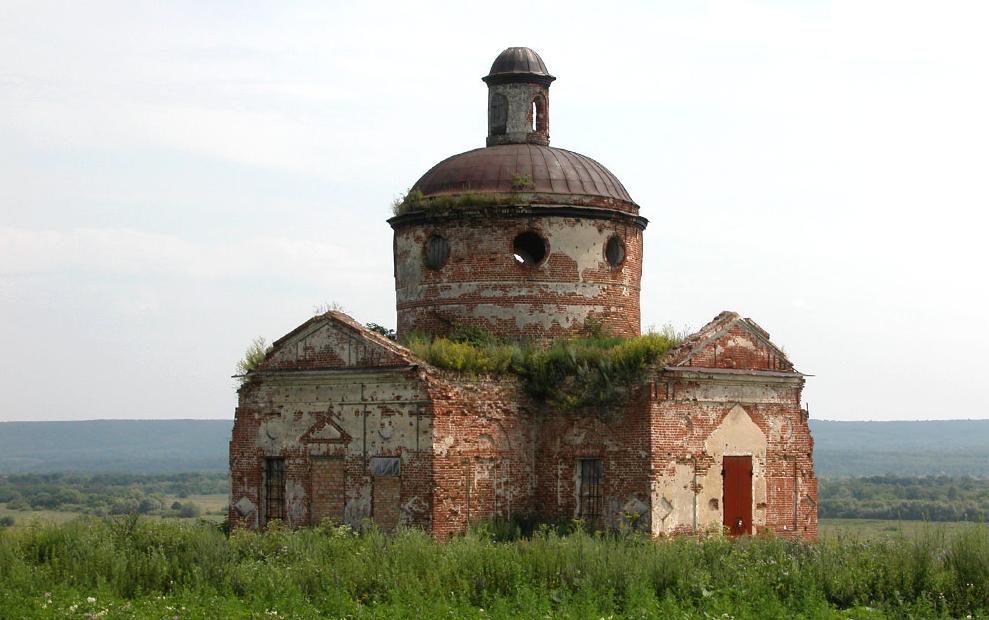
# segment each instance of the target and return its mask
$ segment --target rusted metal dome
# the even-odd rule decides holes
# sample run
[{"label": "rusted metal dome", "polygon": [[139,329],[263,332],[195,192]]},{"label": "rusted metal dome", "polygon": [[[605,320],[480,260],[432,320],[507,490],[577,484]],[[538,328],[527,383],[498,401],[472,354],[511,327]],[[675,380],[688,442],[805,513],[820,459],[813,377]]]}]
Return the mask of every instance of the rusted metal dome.
[{"label": "rusted metal dome", "polygon": [[511,81],[527,81],[532,80],[549,85],[556,78],[550,74],[543,60],[535,51],[527,47],[509,47],[498,55],[492,65],[488,75],[481,79],[488,83]]},{"label": "rusted metal dome", "polygon": [[593,159],[568,150],[532,144],[507,144],[471,150],[445,159],[426,172],[412,187],[427,197],[448,194],[479,193],[491,192],[506,193],[522,191],[540,194],[554,194],[578,197],[600,198],[627,203],[634,207],[635,203],[619,180],[609,170]]}]

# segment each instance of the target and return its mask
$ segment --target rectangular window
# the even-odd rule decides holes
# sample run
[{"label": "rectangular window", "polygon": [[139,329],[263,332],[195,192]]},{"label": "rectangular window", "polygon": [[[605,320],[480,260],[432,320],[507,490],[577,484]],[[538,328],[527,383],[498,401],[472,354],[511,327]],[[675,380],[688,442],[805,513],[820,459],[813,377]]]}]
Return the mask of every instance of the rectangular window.
[{"label": "rectangular window", "polygon": [[284,458],[267,458],[265,464],[265,523],[275,519],[285,520],[285,491]]},{"label": "rectangular window", "polygon": [[602,516],[603,500],[603,491],[602,486],[603,474],[602,459],[579,459],[579,472],[578,517],[589,522],[596,521]]},{"label": "rectangular window", "polygon": [[400,457],[372,457],[370,460],[370,471],[373,476],[387,476],[391,477],[400,476]]}]

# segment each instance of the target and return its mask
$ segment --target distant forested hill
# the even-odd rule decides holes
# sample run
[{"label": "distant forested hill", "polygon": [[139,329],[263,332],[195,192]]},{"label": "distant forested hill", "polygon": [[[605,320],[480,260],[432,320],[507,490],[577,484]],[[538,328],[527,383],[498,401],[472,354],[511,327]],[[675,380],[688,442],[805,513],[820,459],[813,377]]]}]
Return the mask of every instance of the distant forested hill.
[{"label": "distant forested hill", "polygon": [[104,471],[138,473],[209,471],[225,471],[228,466],[228,446],[233,420],[94,420],[57,422],[0,422],[0,473],[73,471],[90,472]]},{"label": "distant forested hill", "polygon": [[819,476],[828,477],[858,476],[891,474],[898,476],[958,475],[989,476],[989,420],[862,422],[812,420],[811,429],[815,442],[815,465]]},{"label": "distant forested hill", "polygon": [[[0,422],[0,472],[109,471],[135,473],[206,471],[224,471],[227,467],[228,444],[232,425],[231,420],[100,420],[72,422]],[[818,475],[825,477],[859,476],[893,474],[898,476],[965,475],[989,477],[989,420],[881,422],[846,422],[810,420],[815,442],[815,457]]]}]

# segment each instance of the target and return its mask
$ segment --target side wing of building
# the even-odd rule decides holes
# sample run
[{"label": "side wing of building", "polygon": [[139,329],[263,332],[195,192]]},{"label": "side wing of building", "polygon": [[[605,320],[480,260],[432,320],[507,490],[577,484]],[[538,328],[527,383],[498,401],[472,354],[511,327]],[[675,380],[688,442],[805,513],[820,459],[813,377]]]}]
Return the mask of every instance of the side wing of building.
[{"label": "side wing of building", "polygon": [[278,341],[241,387],[230,449],[231,492],[230,522],[258,528],[277,518],[291,525],[318,524],[325,519],[358,527],[369,520],[388,530],[401,523],[431,527],[432,446],[429,408],[414,357],[402,347],[370,331],[340,312],[330,312],[307,321]]},{"label": "side wing of building", "polygon": [[813,472],[812,442],[806,413],[800,405],[805,376],[795,370],[783,351],[771,343],[768,334],[752,321],[726,311],[686,341],[650,387],[651,437],[651,527],[654,535],[723,529],[731,535],[754,534],[768,530],[785,537],[817,538],[817,482]]}]

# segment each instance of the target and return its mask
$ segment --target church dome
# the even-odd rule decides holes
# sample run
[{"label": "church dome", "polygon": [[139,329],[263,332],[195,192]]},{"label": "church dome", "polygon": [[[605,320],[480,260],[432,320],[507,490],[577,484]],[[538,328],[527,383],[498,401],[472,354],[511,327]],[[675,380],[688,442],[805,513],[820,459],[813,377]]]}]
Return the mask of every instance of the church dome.
[{"label": "church dome", "polygon": [[435,164],[411,187],[388,221],[394,231],[393,251],[398,333],[449,334],[456,326],[477,327],[502,338],[546,342],[555,337],[577,334],[590,322],[600,321],[603,329],[620,337],[640,334],[640,296],[643,232],[648,223],[619,179],[597,161],[575,152],[549,146],[549,89],[553,78],[538,55],[528,48],[510,48],[499,55],[484,80],[488,89],[486,147],[459,153]]},{"label": "church dome", "polygon": [[498,55],[492,65],[488,75],[482,79],[486,82],[490,83],[502,80],[514,80],[525,75],[547,84],[556,79],[549,72],[541,57],[533,50],[527,47],[509,47]]},{"label": "church dome", "polygon": [[593,159],[568,150],[533,144],[506,144],[471,150],[445,159],[426,172],[412,187],[428,197],[450,194],[479,193],[508,193],[522,191],[533,194],[558,195],[561,203],[572,203],[574,198],[603,199],[609,202],[618,201],[634,207],[634,202],[620,181],[605,167]]}]

